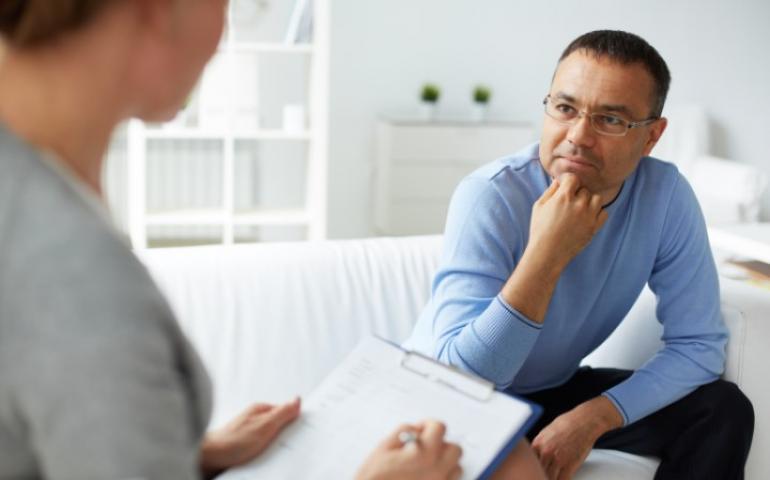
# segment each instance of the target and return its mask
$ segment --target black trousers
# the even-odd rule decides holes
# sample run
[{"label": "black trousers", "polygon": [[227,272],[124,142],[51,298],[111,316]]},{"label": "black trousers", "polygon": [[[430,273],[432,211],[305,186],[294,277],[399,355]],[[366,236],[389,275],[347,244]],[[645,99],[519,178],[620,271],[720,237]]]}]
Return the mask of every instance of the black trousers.
[{"label": "black trousers", "polygon": [[[655,476],[656,480],[712,479],[719,480],[743,479],[745,463],[751,446],[754,427],[754,412],[751,403],[735,384],[721,380],[702,386],[678,401],[632,424],[607,433],[599,438],[594,447],[618,450],[634,454],[658,457],[662,460]],[[583,367],[565,384],[555,388],[524,395],[520,395],[542,406],[544,410],[543,415],[527,435],[530,441],[555,418],[628,378],[632,371]]]}]

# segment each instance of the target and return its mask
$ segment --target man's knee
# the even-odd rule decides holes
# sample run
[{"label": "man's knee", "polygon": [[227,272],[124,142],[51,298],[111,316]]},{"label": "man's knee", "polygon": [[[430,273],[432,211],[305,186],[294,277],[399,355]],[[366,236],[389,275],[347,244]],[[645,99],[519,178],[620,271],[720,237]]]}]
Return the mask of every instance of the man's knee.
[{"label": "man's knee", "polygon": [[725,434],[732,432],[735,439],[744,438],[750,442],[753,435],[754,425],[754,412],[753,405],[743,392],[733,383],[722,379],[698,388],[699,394],[708,406],[710,423],[716,423]]}]

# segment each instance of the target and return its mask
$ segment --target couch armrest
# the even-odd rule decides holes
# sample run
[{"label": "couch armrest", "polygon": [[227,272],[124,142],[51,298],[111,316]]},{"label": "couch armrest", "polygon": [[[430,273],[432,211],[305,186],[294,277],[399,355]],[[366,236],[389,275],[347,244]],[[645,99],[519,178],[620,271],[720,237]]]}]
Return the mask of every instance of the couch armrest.
[{"label": "couch armrest", "polygon": [[770,340],[770,291],[742,282],[721,278],[722,288],[723,310],[731,336],[727,351],[727,363],[724,377],[736,383],[752,402],[755,413],[755,427],[753,444],[746,470],[746,479],[770,478],[770,457],[765,454],[770,448],[770,391],[767,387],[768,366],[770,362],[770,351],[768,347]]},{"label": "couch armrest", "polygon": [[[724,378],[737,384],[752,402],[756,418],[753,444],[746,470],[746,479],[770,478],[770,457],[762,453],[770,450],[770,391],[767,387],[767,374],[770,361],[770,291],[743,282],[721,278],[722,314],[730,332]],[[655,320],[655,300],[650,291],[645,289],[631,311],[618,328],[599,348],[585,359],[583,363],[595,366],[635,369],[639,367],[662,346],[661,339],[662,327]]]}]

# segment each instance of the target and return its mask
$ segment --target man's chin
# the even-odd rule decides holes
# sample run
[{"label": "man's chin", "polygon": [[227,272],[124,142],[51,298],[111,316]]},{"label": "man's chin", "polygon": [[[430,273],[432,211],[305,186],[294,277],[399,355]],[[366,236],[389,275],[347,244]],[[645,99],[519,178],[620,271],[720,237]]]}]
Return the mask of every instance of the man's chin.
[{"label": "man's chin", "polygon": [[566,168],[552,168],[549,173],[552,179],[556,179],[557,180],[563,177],[564,175],[571,174],[577,177],[581,185],[584,185],[586,180],[584,176],[581,172],[574,169]]},{"label": "man's chin", "polygon": [[568,161],[560,158],[559,161],[555,162],[549,172],[552,178],[557,179],[565,174],[574,174],[580,181],[581,186],[587,187],[594,183],[593,180],[596,173],[596,168],[592,165],[581,163]]}]

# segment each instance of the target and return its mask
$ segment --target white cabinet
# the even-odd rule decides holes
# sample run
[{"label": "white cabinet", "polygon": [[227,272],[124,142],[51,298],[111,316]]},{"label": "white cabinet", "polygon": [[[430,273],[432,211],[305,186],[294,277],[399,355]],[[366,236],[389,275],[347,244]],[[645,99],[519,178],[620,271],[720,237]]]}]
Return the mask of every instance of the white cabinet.
[{"label": "white cabinet", "polygon": [[412,235],[442,233],[449,201],[454,190],[461,179],[478,167],[495,159],[513,153],[535,139],[534,129],[529,124],[512,122],[476,123],[454,122],[416,122],[387,120],[378,124],[377,188],[375,203],[375,230],[378,235]]},{"label": "white cabinet", "polygon": [[[201,243],[234,243],[275,240],[321,239],[326,237],[327,213],[328,89],[328,0],[270,3],[243,0],[231,2],[227,31],[217,52],[185,111],[170,124],[150,125],[133,119],[126,130],[127,166],[127,227],[134,248]],[[306,43],[295,43],[284,39],[295,6],[311,7],[312,37],[305,36]],[[232,13],[237,7],[242,10],[237,16]]]}]

